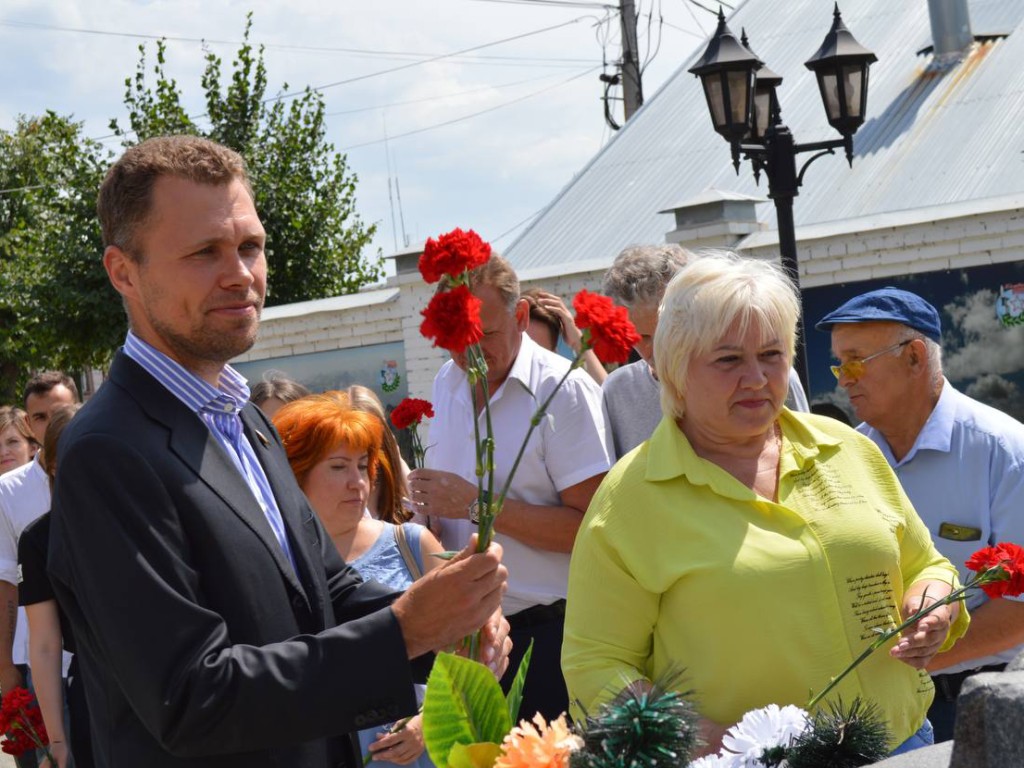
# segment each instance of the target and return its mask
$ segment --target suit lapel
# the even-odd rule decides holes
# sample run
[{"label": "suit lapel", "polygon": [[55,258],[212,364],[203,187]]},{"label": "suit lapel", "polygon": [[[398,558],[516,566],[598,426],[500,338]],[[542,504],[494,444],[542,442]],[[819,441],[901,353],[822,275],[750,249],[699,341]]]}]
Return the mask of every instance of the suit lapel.
[{"label": "suit lapel", "polygon": [[[120,383],[146,410],[151,417],[165,425],[170,431],[169,447],[174,454],[193,471],[262,542],[284,578],[298,594],[305,597],[305,593],[292,567],[284,553],[252,491],[232,460],[212,435],[204,422],[168,391],[165,387],[129,358],[119,353],[111,368],[111,379]],[[279,507],[290,506],[279,498]]]},{"label": "suit lapel", "polygon": [[317,580],[311,576],[315,571],[314,563],[320,560],[311,556],[306,532],[310,527],[314,513],[296,482],[284,450],[279,448],[276,434],[252,405],[248,404],[242,411],[243,430],[264,470],[278,504],[288,535],[293,557],[305,577],[304,583],[310,585],[306,592],[307,598],[312,598],[317,604],[318,609],[322,610],[324,597],[315,586]]}]

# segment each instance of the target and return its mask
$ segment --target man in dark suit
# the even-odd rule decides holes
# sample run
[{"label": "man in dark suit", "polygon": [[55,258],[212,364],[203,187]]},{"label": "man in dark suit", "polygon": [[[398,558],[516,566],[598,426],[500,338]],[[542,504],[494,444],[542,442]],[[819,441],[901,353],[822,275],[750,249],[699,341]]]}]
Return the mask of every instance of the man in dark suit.
[{"label": "man in dark suit", "polygon": [[54,501],[49,567],[57,596],[73,625],[90,710],[96,763],[104,768],[181,766],[323,768],[354,763],[348,732],[414,713],[417,659],[485,625],[486,657],[500,673],[508,653],[507,626],[498,609],[507,576],[497,549],[481,554],[463,553],[398,596],[361,579],[342,562],[294,480],[280,441],[269,421],[248,402],[245,381],[225,363],[253,344],[265,292],[264,234],[240,156],[214,143],[190,137],[155,138],[131,149],[113,166],[101,188],[98,205],[106,246],[103,263],[128,312],[131,332],[111,368],[109,379],[63,435]]}]

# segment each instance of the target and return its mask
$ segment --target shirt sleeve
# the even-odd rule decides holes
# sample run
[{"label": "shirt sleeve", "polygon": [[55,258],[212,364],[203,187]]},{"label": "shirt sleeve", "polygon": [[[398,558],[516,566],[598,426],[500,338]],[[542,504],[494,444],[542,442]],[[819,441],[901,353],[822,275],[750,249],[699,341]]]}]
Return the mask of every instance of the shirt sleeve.
[{"label": "shirt sleeve", "polygon": [[18,585],[18,564],[17,537],[11,519],[7,499],[0,493],[0,581],[4,581],[14,585]]},{"label": "shirt sleeve", "polygon": [[602,410],[600,389],[587,374],[577,370],[572,372],[548,407],[544,422],[545,465],[556,488],[561,491],[608,470],[611,465],[607,443],[605,422]]},{"label": "shirt sleeve", "polygon": [[653,630],[658,618],[660,595],[645,589],[635,576],[630,563],[637,553],[632,552],[627,538],[609,524],[609,518],[622,503],[615,498],[622,491],[607,488],[607,482],[597,492],[577,537],[570,566],[566,615],[562,655],[562,667],[569,693],[569,700],[589,709],[609,698],[631,682],[645,678],[644,669],[650,656]]},{"label": "shirt sleeve", "polygon": [[46,569],[49,526],[41,523],[45,522],[41,519],[26,528],[18,542],[18,562],[22,577],[18,589],[19,605],[26,606],[53,600],[55,596]]}]

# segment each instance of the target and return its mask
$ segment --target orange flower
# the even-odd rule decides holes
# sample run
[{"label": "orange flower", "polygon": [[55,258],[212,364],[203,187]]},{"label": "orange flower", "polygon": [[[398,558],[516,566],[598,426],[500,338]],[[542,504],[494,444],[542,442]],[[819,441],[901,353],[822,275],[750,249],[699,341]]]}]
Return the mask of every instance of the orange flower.
[{"label": "orange flower", "polygon": [[564,714],[548,725],[539,713],[532,718],[536,726],[524,720],[505,737],[502,746],[504,753],[495,761],[494,768],[568,768],[570,754],[582,746],[582,740],[571,732],[566,723]]}]

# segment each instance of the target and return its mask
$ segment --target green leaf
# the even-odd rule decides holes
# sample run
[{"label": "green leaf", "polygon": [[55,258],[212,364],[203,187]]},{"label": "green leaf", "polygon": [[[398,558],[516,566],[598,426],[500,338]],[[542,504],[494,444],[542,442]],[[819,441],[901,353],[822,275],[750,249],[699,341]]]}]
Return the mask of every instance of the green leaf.
[{"label": "green leaf", "polygon": [[532,638],[521,661],[509,692],[506,699],[510,720],[513,725],[519,722],[519,711],[521,706],[526,677],[532,653],[533,643]]},{"label": "green leaf", "polygon": [[499,745],[512,726],[506,702],[500,686],[491,671],[482,664],[448,653],[439,653],[436,658],[429,677],[423,705],[423,737],[430,757],[436,766],[448,766],[453,745],[467,745],[489,742]]},{"label": "green leaf", "polygon": [[488,742],[469,744],[470,745],[454,744],[449,754],[448,768],[491,768],[502,751],[499,744]]}]

